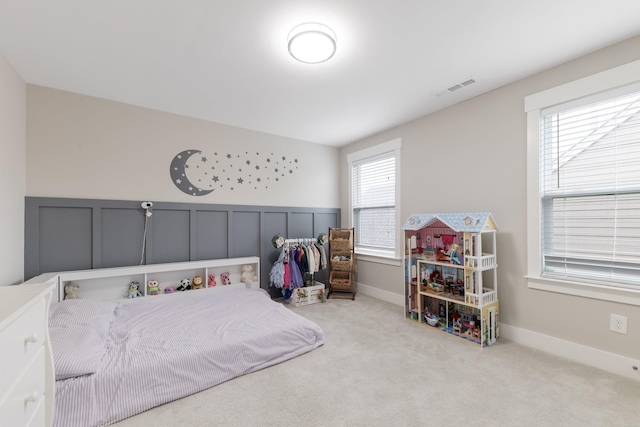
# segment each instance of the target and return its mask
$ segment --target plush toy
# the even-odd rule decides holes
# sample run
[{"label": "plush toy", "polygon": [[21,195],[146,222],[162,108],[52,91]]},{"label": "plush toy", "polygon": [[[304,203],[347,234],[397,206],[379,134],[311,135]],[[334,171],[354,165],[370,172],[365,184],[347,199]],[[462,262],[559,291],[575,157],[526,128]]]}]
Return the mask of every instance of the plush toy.
[{"label": "plush toy", "polygon": [[188,279],[182,279],[180,282],[180,286],[175,290],[179,291],[183,291],[190,290],[191,288],[191,281]]},{"label": "plush toy", "polygon": [[192,280],[192,289],[201,289],[203,286],[203,280],[201,276],[194,276]]},{"label": "plush toy", "polygon": [[223,285],[229,285],[231,284],[230,275],[228,272],[225,272],[220,275],[221,281]]},{"label": "plush toy", "polygon": [[164,293],[169,294],[175,292],[176,288],[172,286],[169,286],[164,289]]},{"label": "plush toy", "polygon": [[72,282],[69,283],[64,286],[65,294],[64,298],[65,300],[70,299],[79,299],[78,293],[79,287],[79,285]]},{"label": "plush toy", "polygon": [[215,287],[217,283],[216,284],[215,275],[213,274],[209,274],[208,279],[208,287]]},{"label": "plush toy", "polygon": [[257,276],[253,271],[253,266],[251,265],[243,265],[242,270],[241,281],[247,285],[257,281],[258,280]]},{"label": "plush toy", "polygon": [[127,298],[135,298],[143,295],[141,293],[139,290],[139,283],[134,281],[130,283],[128,290],[125,296]]},{"label": "plush toy", "polygon": [[150,295],[154,296],[159,294],[159,284],[157,280],[152,280],[148,282],[148,288],[147,293]]}]

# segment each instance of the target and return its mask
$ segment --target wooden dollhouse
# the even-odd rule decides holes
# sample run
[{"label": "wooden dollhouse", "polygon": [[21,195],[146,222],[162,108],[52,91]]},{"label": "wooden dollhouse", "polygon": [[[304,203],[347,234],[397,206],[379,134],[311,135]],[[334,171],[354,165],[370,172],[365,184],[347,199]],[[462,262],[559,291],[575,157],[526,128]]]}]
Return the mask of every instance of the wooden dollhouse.
[{"label": "wooden dollhouse", "polygon": [[499,335],[499,310],[497,278],[496,239],[497,227],[490,212],[470,213],[415,214],[410,216],[403,226],[405,242],[405,313],[407,318],[424,325],[437,328],[445,332],[462,337],[483,347],[494,343]]}]

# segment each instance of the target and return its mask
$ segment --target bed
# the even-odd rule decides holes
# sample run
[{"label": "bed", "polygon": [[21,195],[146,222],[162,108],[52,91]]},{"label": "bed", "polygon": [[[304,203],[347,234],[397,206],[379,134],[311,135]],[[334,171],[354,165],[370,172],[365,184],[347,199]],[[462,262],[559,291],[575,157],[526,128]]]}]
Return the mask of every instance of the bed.
[{"label": "bed", "polygon": [[312,350],[325,343],[323,332],[316,324],[298,315],[281,304],[273,301],[264,290],[239,287],[222,292],[207,289],[116,301],[84,299],[62,301],[51,306],[49,317],[49,329],[56,375],[53,425],[57,427],[84,427],[108,425],[149,409],[203,390],[237,377],[290,359]]}]

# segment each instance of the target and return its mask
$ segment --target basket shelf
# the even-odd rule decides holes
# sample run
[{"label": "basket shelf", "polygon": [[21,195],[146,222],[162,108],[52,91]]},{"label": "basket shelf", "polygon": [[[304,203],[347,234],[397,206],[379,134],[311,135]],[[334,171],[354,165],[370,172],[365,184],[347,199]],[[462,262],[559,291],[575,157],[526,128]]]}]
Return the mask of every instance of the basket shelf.
[{"label": "basket shelf", "polygon": [[354,228],[329,228],[329,285],[328,298],[334,297],[345,296],[355,298],[356,289],[355,274],[354,243]]}]

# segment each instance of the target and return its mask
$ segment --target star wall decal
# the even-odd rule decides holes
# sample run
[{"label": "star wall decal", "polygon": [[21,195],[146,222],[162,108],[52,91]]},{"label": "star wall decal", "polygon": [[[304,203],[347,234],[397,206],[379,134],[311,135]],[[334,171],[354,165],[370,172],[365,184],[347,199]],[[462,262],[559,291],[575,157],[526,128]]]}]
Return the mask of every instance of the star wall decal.
[{"label": "star wall decal", "polygon": [[[268,182],[283,182],[286,171],[290,177],[298,170],[300,163],[298,158],[287,160],[288,156],[271,153],[250,152],[245,151],[240,154],[231,152],[221,153],[215,151],[206,153],[195,148],[178,153],[170,163],[170,174],[173,184],[180,190],[187,194],[195,196],[203,196],[216,191],[233,191],[243,189],[243,191],[261,190],[268,189]],[[250,166],[249,170],[245,171],[239,165]],[[216,169],[216,174],[208,173]],[[230,184],[236,182],[236,187]],[[253,170],[252,174],[246,173]]]}]

